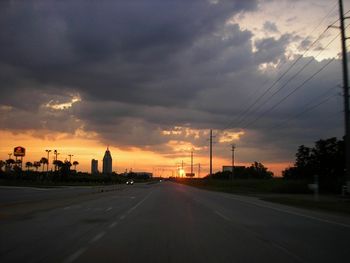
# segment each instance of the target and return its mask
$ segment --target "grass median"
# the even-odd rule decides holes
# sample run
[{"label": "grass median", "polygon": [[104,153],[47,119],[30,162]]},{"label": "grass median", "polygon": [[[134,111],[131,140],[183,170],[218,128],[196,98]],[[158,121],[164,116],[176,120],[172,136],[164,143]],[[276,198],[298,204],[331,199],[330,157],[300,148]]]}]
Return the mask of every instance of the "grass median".
[{"label": "grass median", "polygon": [[262,200],[297,207],[313,210],[325,211],[335,213],[350,215],[350,197],[343,197],[339,194],[321,194],[316,202],[314,198],[313,193],[308,187],[308,183],[305,181],[298,181],[284,180],[281,178],[276,178],[263,180],[245,179],[239,179],[230,181],[226,180],[204,179],[189,179],[182,178],[174,180],[175,182],[203,189],[228,193],[245,195],[256,196]]}]

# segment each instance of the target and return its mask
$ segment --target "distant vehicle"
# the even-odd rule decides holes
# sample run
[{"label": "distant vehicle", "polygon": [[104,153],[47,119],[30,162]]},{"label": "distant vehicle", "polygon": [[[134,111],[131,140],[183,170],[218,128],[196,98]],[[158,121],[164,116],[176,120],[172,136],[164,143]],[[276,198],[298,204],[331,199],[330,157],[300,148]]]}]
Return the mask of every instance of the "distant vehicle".
[{"label": "distant vehicle", "polygon": [[134,181],[130,179],[126,181],[126,184],[129,185],[133,185],[134,183]]}]

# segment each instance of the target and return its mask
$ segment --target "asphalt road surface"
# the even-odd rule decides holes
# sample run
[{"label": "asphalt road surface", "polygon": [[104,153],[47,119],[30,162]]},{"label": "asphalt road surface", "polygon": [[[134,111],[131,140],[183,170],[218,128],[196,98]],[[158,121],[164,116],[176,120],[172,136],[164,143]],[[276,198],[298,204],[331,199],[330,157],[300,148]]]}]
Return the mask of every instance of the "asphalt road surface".
[{"label": "asphalt road surface", "polygon": [[201,190],[170,182],[163,182],[154,184],[138,184],[131,186],[114,186],[106,188],[102,193],[101,188],[60,188],[56,189],[16,188],[0,188],[0,262],[161,262],[284,262],[350,262],[350,218],[313,212],[265,202],[255,198]]}]

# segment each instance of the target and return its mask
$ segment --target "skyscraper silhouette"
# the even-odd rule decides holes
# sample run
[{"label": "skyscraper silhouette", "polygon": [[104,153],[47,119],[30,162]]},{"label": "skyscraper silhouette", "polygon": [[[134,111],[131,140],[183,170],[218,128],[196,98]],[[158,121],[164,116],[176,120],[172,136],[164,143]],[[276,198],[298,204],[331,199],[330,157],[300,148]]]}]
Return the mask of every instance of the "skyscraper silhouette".
[{"label": "skyscraper silhouette", "polygon": [[107,148],[107,149],[103,158],[103,173],[107,174],[112,173],[112,159],[111,154],[108,147]]}]

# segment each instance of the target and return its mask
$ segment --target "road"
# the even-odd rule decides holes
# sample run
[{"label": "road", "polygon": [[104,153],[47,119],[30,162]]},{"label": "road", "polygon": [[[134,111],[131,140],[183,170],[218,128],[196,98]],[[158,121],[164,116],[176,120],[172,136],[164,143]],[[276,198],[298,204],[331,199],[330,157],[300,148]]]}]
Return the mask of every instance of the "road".
[{"label": "road", "polygon": [[0,196],[7,197],[0,202],[0,262],[7,262],[186,262],[285,262],[347,262],[350,257],[350,218],[308,211],[262,201],[256,198],[206,191],[170,182],[164,182],[153,184],[138,184],[131,186],[108,187],[109,192],[94,188],[36,189],[0,188]]}]

